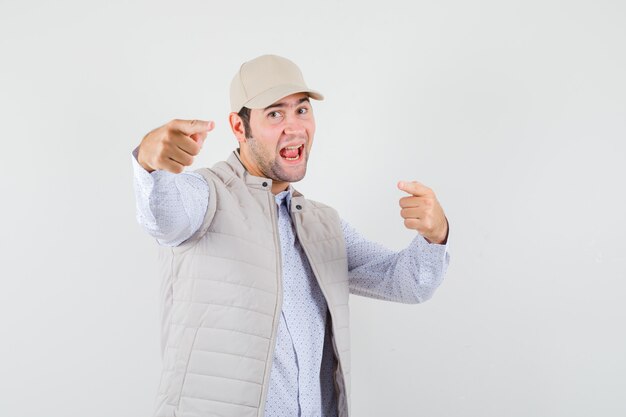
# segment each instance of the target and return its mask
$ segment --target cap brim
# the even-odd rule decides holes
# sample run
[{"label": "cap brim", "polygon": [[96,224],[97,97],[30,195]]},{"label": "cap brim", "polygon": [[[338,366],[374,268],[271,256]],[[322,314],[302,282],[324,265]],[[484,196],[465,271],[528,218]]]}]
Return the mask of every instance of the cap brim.
[{"label": "cap brim", "polygon": [[258,109],[265,108],[285,97],[297,93],[305,93],[310,97],[316,100],[323,100],[324,96],[320,93],[314,90],[304,88],[303,90],[302,86],[292,85],[279,85],[263,92],[244,103],[243,106],[252,109]]}]

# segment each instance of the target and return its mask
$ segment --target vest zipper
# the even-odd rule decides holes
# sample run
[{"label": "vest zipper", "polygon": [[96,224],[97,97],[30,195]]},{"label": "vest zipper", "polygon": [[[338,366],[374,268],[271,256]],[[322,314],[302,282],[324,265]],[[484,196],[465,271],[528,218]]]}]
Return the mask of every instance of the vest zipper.
[{"label": "vest zipper", "polygon": [[263,385],[265,388],[262,394],[258,417],[263,417],[265,412],[265,405],[269,389],[271,372],[276,345],[278,327],[280,322],[282,311],[283,292],[282,285],[282,259],[279,238],[276,202],[273,194],[269,190],[267,193],[270,206],[271,218],[273,231],[277,265],[277,300],[275,314],[275,321],[272,330],[272,336],[270,341],[272,344],[267,362],[266,369],[267,369]]}]

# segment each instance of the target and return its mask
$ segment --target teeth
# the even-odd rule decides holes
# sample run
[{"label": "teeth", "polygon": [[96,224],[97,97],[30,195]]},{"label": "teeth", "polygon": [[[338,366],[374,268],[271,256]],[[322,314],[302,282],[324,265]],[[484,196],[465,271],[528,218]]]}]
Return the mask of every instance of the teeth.
[{"label": "teeth", "polygon": [[[304,146],[303,143],[302,145],[294,146],[289,146],[282,149],[286,150],[294,150],[299,149]],[[287,160],[290,161],[294,161],[299,159],[300,157],[299,153],[297,156],[293,157],[283,157]]]}]

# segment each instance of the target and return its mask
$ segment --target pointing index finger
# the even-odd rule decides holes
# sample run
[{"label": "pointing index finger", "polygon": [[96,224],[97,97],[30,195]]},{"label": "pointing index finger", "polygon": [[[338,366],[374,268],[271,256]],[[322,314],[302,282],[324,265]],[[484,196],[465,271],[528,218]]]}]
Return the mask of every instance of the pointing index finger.
[{"label": "pointing index finger", "polygon": [[399,181],[397,185],[399,189],[408,193],[415,196],[421,196],[431,194],[432,190],[424,185],[416,181],[410,181],[412,182],[404,181]]},{"label": "pointing index finger", "polygon": [[214,126],[215,125],[213,121],[208,121],[193,119],[195,120],[173,120],[171,123],[171,127],[175,129],[188,136],[209,132],[209,131],[213,130]]}]

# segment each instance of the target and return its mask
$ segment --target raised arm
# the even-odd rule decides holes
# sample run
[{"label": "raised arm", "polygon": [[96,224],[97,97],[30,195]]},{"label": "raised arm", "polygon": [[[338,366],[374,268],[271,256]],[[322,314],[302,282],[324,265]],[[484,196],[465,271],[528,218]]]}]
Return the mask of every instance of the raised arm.
[{"label": "raised arm", "polygon": [[429,188],[417,182],[398,182],[398,188],[410,195],[400,198],[401,214],[406,228],[419,232],[408,247],[399,252],[393,251],[378,243],[367,240],[348,224],[342,220],[343,229],[346,245],[351,293],[368,297],[407,303],[419,303],[430,298],[443,279],[449,262],[447,247],[448,233],[448,223],[444,213],[433,191]]},{"label": "raised arm", "polygon": [[150,132],[142,141],[140,145],[133,153],[134,183],[137,206],[137,220],[151,236],[155,237],[160,244],[168,246],[177,246],[193,235],[200,226],[207,210],[209,189],[205,179],[197,174],[183,172],[184,167],[192,164],[194,156],[198,154],[209,131],[213,129],[213,122],[175,120]]},{"label": "raised arm", "polygon": [[356,295],[385,300],[406,303],[420,303],[430,298],[443,280],[449,261],[449,256],[446,245],[429,243],[418,234],[406,248],[398,252],[389,249],[379,243],[368,240],[360,234],[350,225],[342,219],[342,224],[346,246],[348,261],[350,292]]}]

